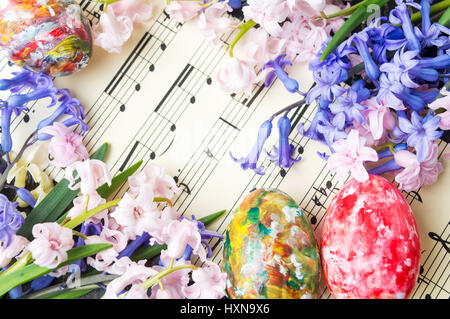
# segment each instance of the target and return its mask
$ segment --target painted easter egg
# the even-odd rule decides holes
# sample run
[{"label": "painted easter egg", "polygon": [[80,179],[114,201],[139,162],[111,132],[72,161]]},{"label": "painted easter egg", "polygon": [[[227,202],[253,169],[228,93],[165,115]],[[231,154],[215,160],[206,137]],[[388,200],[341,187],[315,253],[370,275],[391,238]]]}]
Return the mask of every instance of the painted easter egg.
[{"label": "painted easter egg", "polygon": [[307,217],[292,198],[280,191],[267,189],[260,189],[252,192],[247,196],[234,213],[234,217],[228,226],[225,235],[223,260],[222,265],[223,271],[227,273],[227,292],[230,298],[247,299],[287,299],[314,298],[318,295],[320,276],[320,261],[318,247],[312,230]]},{"label": "painted easter egg", "polygon": [[37,72],[41,72],[53,76],[60,76],[67,75],[80,70],[88,64],[92,51],[92,32],[89,22],[82,12],[80,6],[72,0],[5,0],[0,3],[0,48],[3,54],[15,64]]},{"label": "painted easter egg", "polygon": [[406,298],[412,290],[416,282],[419,271],[420,253],[420,243],[418,230],[412,210],[399,190],[383,177],[371,175],[367,182],[361,183],[354,179],[349,182],[343,187],[332,201],[327,211],[324,221],[321,239],[321,254],[325,279],[330,290],[336,298],[379,299],[397,299]]}]

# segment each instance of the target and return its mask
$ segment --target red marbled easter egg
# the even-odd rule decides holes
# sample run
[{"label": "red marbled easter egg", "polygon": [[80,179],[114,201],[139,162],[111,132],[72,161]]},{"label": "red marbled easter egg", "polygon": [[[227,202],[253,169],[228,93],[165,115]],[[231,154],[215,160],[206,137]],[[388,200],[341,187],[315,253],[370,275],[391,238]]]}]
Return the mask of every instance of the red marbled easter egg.
[{"label": "red marbled easter egg", "polygon": [[326,214],[323,226],[321,240],[321,251],[324,275],[325,279],[330,290],[336,298],[356,298],[360,299],[391,298],[406,298],[413,289],[419,273],[420,251],[420,243],[418,230],[412,210],[399,190],[383,177],[371,175],[368,181],[361,183],[354,179],[349,182],[344,186],[333,200]]}]

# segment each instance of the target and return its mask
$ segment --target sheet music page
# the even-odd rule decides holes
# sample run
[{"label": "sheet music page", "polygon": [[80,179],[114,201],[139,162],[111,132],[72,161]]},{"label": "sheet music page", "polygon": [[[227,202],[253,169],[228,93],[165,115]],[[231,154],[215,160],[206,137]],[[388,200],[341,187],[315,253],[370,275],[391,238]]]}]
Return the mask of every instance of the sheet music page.
[{"label": "sheet music page", "polygon": [[[181,214],[189,217],[194,213],[198,218],[226,208],[227,213],[208,228],[223,233],[235,209],[249,192],[258,188],[277,188],[291,195],[308,215],[316,237],[320,238],[322,221],[328,205],[341,186],[326,168],[326,163],[317,156],[317,151],[326,151],[326,147],[299,135],[294,128],[289,138],[303,159],[287,171],[264,159],[265,175],[256,175],[251,171],[243,171],[229,157],[230,150],[237,156],[246,155],[256,138],[259,125],[276,111],[298,100],[299,95],[289,94],[278,80],[268,89],[262,84],[254,87],[251,97],[241,94],[230,96],[219,88],[214,76],[224,61],[226,45],[234,38],[236,31],[221,37],[224,45],[214,48],[205,41],[194,20],[182,25],[172,20],[163,10],[166,1],[154,1],[154,17],[145,24],[136,25],[132,37],[125,45],[121,54],[110,54],[95,46],[91,62],[85,70],[71,76],[55,79],[56,87],[69,89],[83,104],[90,129],[83,140],[91,153],[105,142],[111,143],[106,161],[114,175],[142,159],[146,163],[153,163],[163,166],[183,190],[174,203]],[[414,212],[420,233],[422,246],[421,271],[411,298],[450,298],[450,292],[450,207],[450,169],[448,161],[443,160],[444,170],[437,183],[413,193],[404,193]],[[28,105],[29,111],[14,119],[11,126],[14,139],[24,140],[46,113],[45,102]],[[313,82],[307,63],[290,68],[290,75],[299,81],[300,90],[307,91]],[[315,106],[302,107],[290,115],[293,128],[300,122],[309,123],[315,112]],[[100,3],[78,0],[87,17],[95,23],[99,20]],[[211,243],[214,248],[213,260],[219,264],[222,259],[222,243],[214,239]],[[1,76],[8,77],[15,68],[4,59],[0,61]],[[61,172],[49,167],[47,171],[57,180],[61,178]],[[450,151],[445,142],[440,141],[440,155]],[[332,298],[323,282],[321,298]],[[118,193],[126,191],[125,185]]]}]

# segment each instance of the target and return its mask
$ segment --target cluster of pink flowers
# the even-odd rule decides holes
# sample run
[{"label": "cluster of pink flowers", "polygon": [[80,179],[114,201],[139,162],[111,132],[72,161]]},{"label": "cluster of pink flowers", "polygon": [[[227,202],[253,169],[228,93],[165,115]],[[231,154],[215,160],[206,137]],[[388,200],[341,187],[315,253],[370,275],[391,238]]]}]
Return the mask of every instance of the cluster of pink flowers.
[{"label": "cluster of pink flowers", "polygon": [[[84,220],[84,224],[97,229],[93,233],[82,228],[80,232],[75,232],[65,224],[106,203],[97,191],[99,187],[105,184],[112,185],[112,176],[105,162],[88,158],[86,149],[81,142],[82,136],[57,123],[40,131],[52,136],[48,147],[54,164],[65,168],[65,177],[70,183],[68,188],[79,191],[79,196],[73,200],[73,207],[68,211],[66,220],[61,223],[54,222],[38,223],[33,226],[32,233],[34,239],[30,242],[22,236],[14,235],[8,245],[0,240],[0,267],[6,267],[14,258],[18,259],[28,253],[36,265],[53,269],[68,259],[68,251],[81,243],[74,241],[74,236],[81,236],[85,244],[107,243],[113,246],[86,259],[87,264],[98,271],[119,276],[108,284],[103,298],[222,298],[225,292],[226,276],[215,263],[207,260],[208,251],[205,247],[198,221],[184,218],[173,208],[171,202],[181,190],[172,178],[165,173],[163,168],[150,164],[128,178],[129,189],[121,198],[115,207],[103,210]],[[155,266],[147,266],[147,260],[132,261],[130,258],[134,248],[124,253],[138,239],[146,238],[140,243],[145,245],[166,244],[168,248],[161,252],[160,263]],[[54,277],[64,276],[70,269],[69,264],[50,273]],[[204,267],[197,267],[191,263],[191,254],[198,256]],[[124,289],[130,284],[132,288],[124,293]],[[145,285],[150,280],[153,284]],[[151,288],[151,295],[146,291]]]},{"label": "cluster of pink flowers", "polygon": [[[285,54],[293,64],[311,61],[316,55],[322,44],[329,36],[332,31],[336,32],[345,21],[341,18],[316,20],[322,11],[329,14],[339,11],[343,6],[342,2],[330,0],[250,0],[241,8],[232,8],[232,0],[212,1],[205,4],[201,1],[172,1],[166,9],[173,19],[181,23],[198,17],[198,25],[207,41],[213,45],[225,44],[219,38],[227,32],[242,28],[244,24],[252,21],[261,27],[251,28],[235,46],[234,55],[226,58],[225,65],[218,72],[216,78],[222,89],[228,93],[243,93],[250,95],[254,84],[264,79],[266,72],[257,73],[263,65],[281,54]],[[242,10],[244,17],[244,21],[240,25],[240,21],[230,15],[233,10]]]},{"label": "cluster of pink flowers", "polygon": [[134,23],[141,23],[149,20],[152,16],[153,4],[147,3],[143,0],[104,0],[102,1],[105,5],[105,12],[101,14],[98,25],[97,23],[93,28],[94,34],[94,44],[101,47],[110,53],[120,53],[123,45],[131,36]]}]

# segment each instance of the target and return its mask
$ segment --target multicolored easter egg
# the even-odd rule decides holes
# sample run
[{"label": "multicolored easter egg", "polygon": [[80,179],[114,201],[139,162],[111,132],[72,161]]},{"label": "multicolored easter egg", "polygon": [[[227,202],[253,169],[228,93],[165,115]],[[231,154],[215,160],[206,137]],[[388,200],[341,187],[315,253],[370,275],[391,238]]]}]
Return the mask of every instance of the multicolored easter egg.
[{"label": "multicolored easter egg", "polygon": [[18,66],[22,66],[36,72],[41,72],[53,76],[67,75],[80,70],[88,64],[92,51],[92,33],[89,22],[83,14],[79,5],[72,0],[5,0],[0,3],[0,48],[5,56]]},{"label": "multicolored easter egg", "polygon": [[383,177],[370,175],[369,181],[362,183],[354,179],[344,186],[332,201],[325,216],[322,232],[321,243],[321,254],[325,279],[330,290],[336,298],[381,299],[390,298],[394,299],[406,298],[412,290],[416,282],[419,271],[420,253],[420,244],[418,230],[412,210],[399,190]]},{"label": "multicolored easter egg", "polygon": [[229,297],[251,299],[263,298],[274,299],[288,299],[311,298],[317,297],[320,278],[320,263],[319,252],[314,235],[308,220],[294,200],[282,192],[275,190],[259,189],[250,193],[239,206],[226,230],[222,268],[228,274],[227,290]]}]

